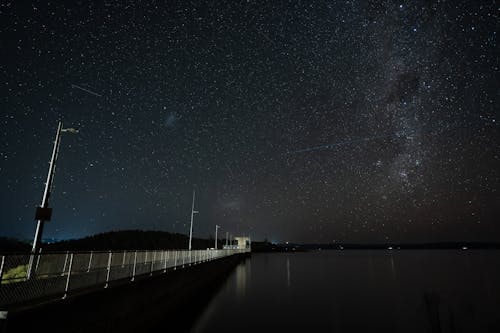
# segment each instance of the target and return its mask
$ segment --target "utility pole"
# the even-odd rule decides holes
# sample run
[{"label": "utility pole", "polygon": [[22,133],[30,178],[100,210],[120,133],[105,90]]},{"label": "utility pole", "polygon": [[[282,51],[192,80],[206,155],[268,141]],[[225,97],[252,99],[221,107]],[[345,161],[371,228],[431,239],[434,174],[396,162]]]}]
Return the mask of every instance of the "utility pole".
[{"label": "utility pole", "polygon": [[229,243],[228,242],[228,237],[229,233],[227,231],[226,233],[226,247],[227,247]]},{"label": "utility pole", "polygon": [[189,251],[191,251],[192,247],[192,238],[193,226],[194,214],[200,213],[194,209],[195,205],[195,191],[193,188],[193,197],[192,202],[191,219],[190,227],[189,242]]},{"label": "utility pole", "polygon": [[42,200],[41,205],[36,209],[35,220],[37,220],[37,226],[34,238],[32,249],[32,254],[36,254],[40,246],[42,238],[44,223],[46,221],[50,221],[52,213],[52,208],[48,208],[56,166],[56,162],[58,155],[62,132],[78,133],[78,129],[70,128],[63,129],[63,124],[59,121],[51,159],[50,161],[49,168]]},{"label": "utility pole", "polygon": [[218,243],[217,245],[218,240],[217,237],[218,237],[217,235],[218,229],[221,227],[217,225],[215,227],[215,250],[217,250],[217,247]]}]

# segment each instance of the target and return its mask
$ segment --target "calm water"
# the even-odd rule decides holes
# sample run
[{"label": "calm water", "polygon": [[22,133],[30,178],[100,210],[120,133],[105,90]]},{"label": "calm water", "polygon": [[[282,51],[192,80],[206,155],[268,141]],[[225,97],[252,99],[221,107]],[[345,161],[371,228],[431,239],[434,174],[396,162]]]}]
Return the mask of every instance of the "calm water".
[{"label": "calm water", "polygon": [[251,259],[239,265],[193,326],[192,332],[500,332],[500,251],[407,250],[403,251],[349,251],[325,251],[304,253],[254,254]]}]

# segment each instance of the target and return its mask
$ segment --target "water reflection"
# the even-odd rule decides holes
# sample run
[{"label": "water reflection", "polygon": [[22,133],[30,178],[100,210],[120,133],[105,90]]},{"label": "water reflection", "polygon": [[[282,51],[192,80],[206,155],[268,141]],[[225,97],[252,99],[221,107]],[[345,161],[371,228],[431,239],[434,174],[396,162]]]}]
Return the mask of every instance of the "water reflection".
[{"label": "water reflection", "polygon": [[394,257],[392,254],[390,257],[390,261],[392,277],[395,279],[396,279],[396,271],[394,261]]},{"label": "water reflection", "polygon": [[246,287],[247,275],[249,274],[250,268],[250,261],[248,260],[242,263],[241,263],[237,266],[235,270],[236,288],[236,294],[238,298],[241,298],[245,296]]},{"label": "water reflection", "polygon": [[291,284],[290,266],[290,257],[288,257],[286,258],[287,274],[287,287],[290,288]]}]

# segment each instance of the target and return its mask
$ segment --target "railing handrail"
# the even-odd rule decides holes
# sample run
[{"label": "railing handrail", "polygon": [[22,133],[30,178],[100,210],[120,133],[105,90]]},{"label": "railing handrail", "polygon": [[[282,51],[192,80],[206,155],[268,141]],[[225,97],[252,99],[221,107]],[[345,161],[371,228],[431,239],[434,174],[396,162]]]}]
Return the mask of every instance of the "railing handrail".
[{"label": "railing handrail", "polygon": [[65,251],[43,252],[35,254],[28,253],[12,254],[0,254],[0,308],[24,302],[33,302],[40,298],[58,297],[62,294],[64,298],[74,290],[82,290],[95,287],[103,284],[105,288],[114,281],[128,279],[133,282],[139,276],[145,277],[169,271],[204,262],[251,251],[249,248],[243,249],[208,249],[189,250],[185,249],[89,251]]},{"label": "railing handrail", "polygon": [[[110,251],[114,253],[119,253],[125,251],[129,252],[130,251],[189,251],[188,249],[182,248],[170,248],[166,249],[163,248],[159,249],[119,249],[97,250],[61,250],[43,251],[35,254],[62,254],[71,253],[75,254],[94,253],[109,253]],[[0,256],[5,255],[32,255],[31,251],[0,251]],[[216,250],[211,248],[205,249],[192,249],[192,251]],[[219,250],[227,250],[229,249],[224,249],[220,248]]]}]

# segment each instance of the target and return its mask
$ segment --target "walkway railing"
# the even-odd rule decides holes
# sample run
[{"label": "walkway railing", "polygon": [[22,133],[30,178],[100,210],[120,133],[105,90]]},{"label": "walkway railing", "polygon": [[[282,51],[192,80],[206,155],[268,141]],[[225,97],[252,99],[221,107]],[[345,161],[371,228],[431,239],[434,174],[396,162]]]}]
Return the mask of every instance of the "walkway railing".
[{"label": "walkway railing", "polygon": [[106,288],[114,281],[133,281],[139,277],[146,277],[150,275],[164,273],[170,270],[179,268],[240,253],[249,252],[249,249],[230,249],[218,250],[208,249],[206,250],[171,250],[103,252],[44,253],[35,255],[25,254],[0,255],[0,310],[4,310],[10,306],[20,303],[61,297],[65,299],[70,293],[90,288]]}]

